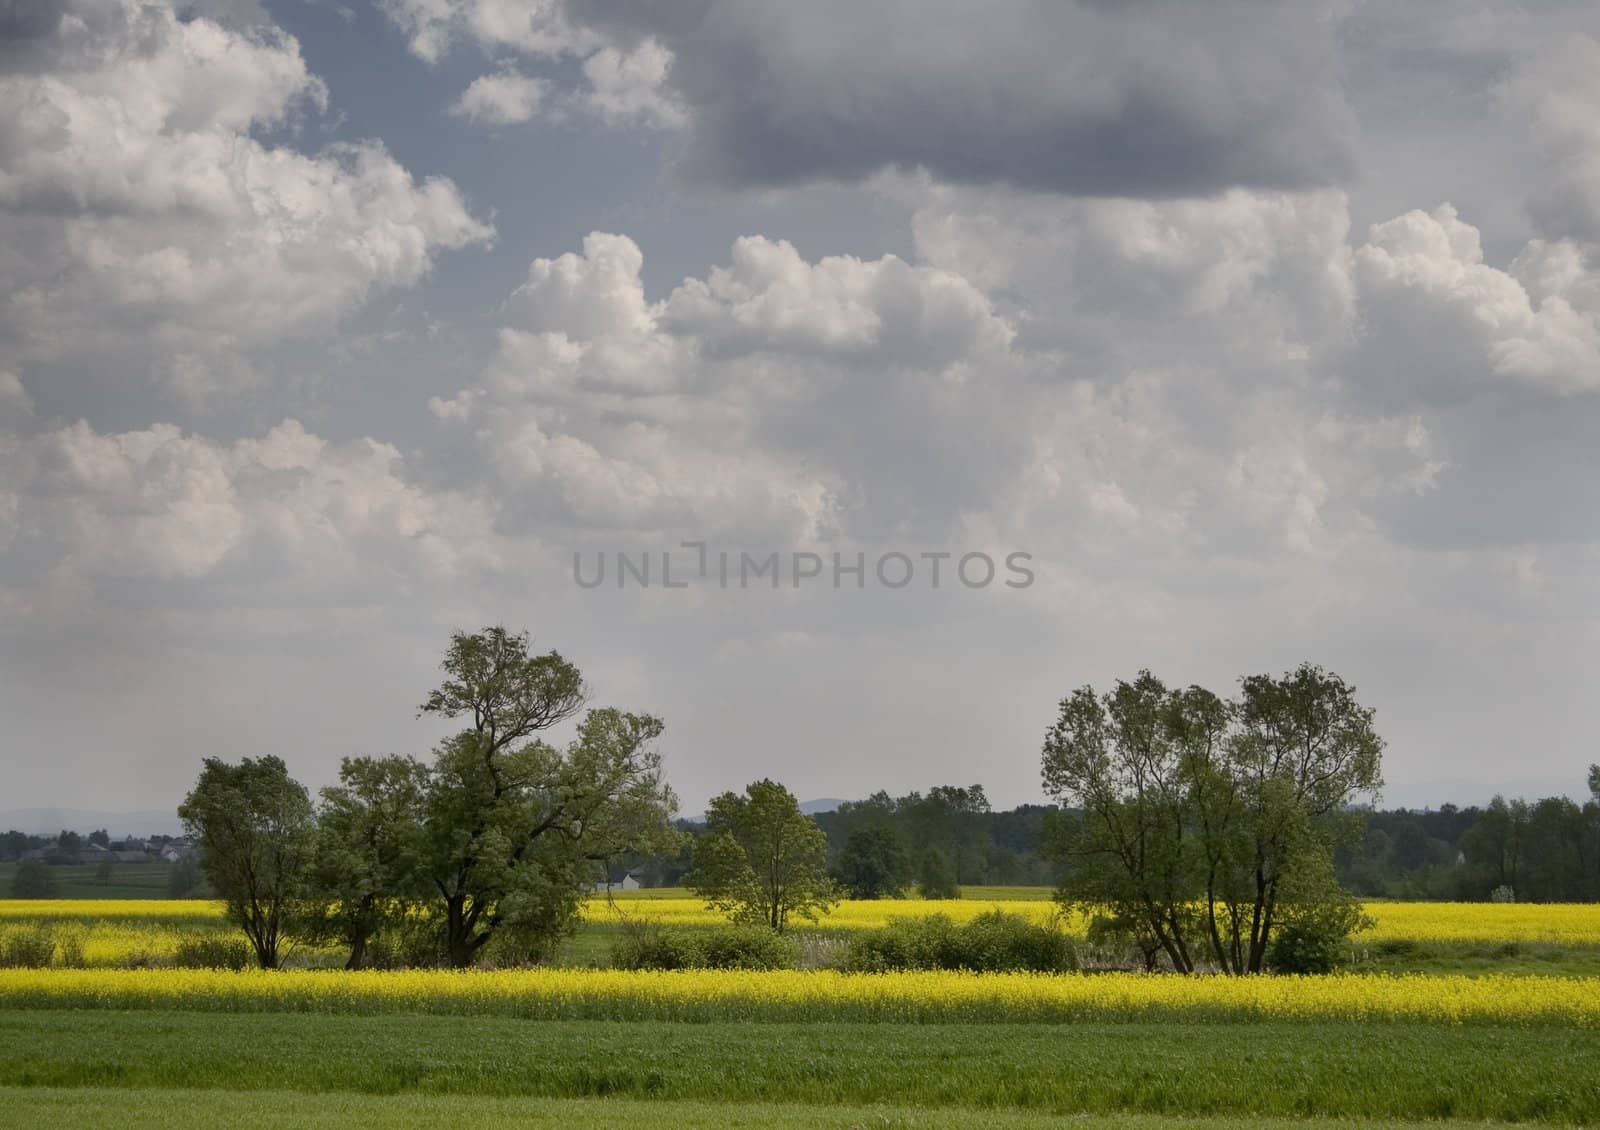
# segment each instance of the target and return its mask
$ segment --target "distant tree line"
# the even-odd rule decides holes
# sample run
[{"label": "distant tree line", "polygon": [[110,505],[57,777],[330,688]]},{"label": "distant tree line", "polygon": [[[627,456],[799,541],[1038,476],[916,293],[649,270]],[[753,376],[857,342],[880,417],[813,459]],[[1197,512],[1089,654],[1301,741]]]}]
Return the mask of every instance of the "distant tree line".
[{"label": "distant tree line", "polygon": [[1448,803],[1435,810],[1387,810],[1368,813],[1361,841],[1340,851],[1336,860],[1341,881],[1352,891],[1364,897],[1480,901],[1499,897],[1528,902],[1600,902],[1600,766],[1590,766],[1588,776],[1589,797],[1581,804],[1563,795],[1534,800],[1495,798],[1486,806],[1459,808]]}]

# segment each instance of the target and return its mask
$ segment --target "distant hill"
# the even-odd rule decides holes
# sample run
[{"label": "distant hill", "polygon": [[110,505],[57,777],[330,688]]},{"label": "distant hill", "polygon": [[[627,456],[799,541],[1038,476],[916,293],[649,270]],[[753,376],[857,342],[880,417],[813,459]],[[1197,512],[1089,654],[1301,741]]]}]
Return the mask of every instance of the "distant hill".
[{"label": "distant hill", "polygon": [[838,809],[840,805],[847,802],[842,798],[819,798],[800,802],[799,807],[802,813],[809,815],[832,812]]},{"label": "distant hill", "polygon": [[33,835],[53,835],[64,829],[84,834],[104,828],[114,837],[164,835],[177,835],[181,833],[181,823],[175,810],[156,810],[125,812],[112,812],[58,808],[29,808],[0,812],[0,832],[14,830]]}]

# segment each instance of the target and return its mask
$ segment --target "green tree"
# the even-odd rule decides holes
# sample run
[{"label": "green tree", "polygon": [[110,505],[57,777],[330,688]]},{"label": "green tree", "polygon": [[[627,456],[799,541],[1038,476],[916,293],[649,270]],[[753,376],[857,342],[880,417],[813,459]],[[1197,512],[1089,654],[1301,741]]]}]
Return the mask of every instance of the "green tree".
[{"label": "green tree", "polygon": [[608,709],[591,710],[564,751],[532,736],[575,715],[585,701],[580,671],[557,653],[530,654],[528,637],[494,626],[476,634],[455,633],[442,665],[447,679],[422,705],[422,713],[470,720],[471,726],[440,745],[424,802],[423,877],[436,898],[447,960],[456,967],[470,966],[493,937],[504,936],[527,956],[540,954],[572,927],[586,887],[606,861],[629,851],[652,851],[671,844],[674,797],[664,781],[654,742],[663,728],[659,719]]},{"label": "green tree", "polygon": [[167,877],[167,896],[172,899],[180,899],[201,897],[204,878],[194,857],[189,856],[178,860],[170,866]]},{"label": "green tree", "polygon": [[707,811],[706,832],[695,844],[692,870],[684,877],[685,886],[736,921],[759,923],[782,933],[792,916],[812,920],[831,909],[838,897],[827,871],[827,839],[816,822],[801,812],[795,797],[787,788],[767,778],[748,785],[743,795],[729,791],[712,799]]},{"label": "green tree", "polygon": [[940,900],[960,898],[960,890],[956,874],[947,855],[940,848],[929,846],[923,854],[918,873],[918,883],[919,893],[922,898]]},{"label": "green tree", "polygon": [[30,847],[29,837],[21,832],[13,829],[0,836],[0,860],[10,861],[19,859]]},{"label": "green tree", "polygon": [[340,784],[322,789],[315,860],[310,872],[311,908],[318,934],[349,947],[347,969],[364,968],[369,944],[383,929],[403,923],[409,907],[415,904],[424,843],[422,817],[428,777],[424,765],[407,757],[345,758],[340,767]]},{"label": "green tree", "polygon": [[[1172,691],[1147,671],[1100,697],[1086,686],[1062,701],[1057,722],[1045,739],[1043,766],[1045,787],[1069,811],[1053,823],[1050,848],[1066,866],[1059,898],[1148,938],[1178,972],[1193,972],[1206,960],[1229,973],[1254,973],[1265,969],[1274,931],[1292,908],[1302,921],[1343,899],[1331,870],[1334,849],[1359,841],[1360,817],[1349,810],[1356,797],[1377,790],[1382,743],[1350,686],[1321,668],[1305,665],[1281,677],[1247,676],[1235,701],[1227,704],[1201,687]],[[1328,912],[1318,920],[1336,923],[1340,916]]]},{"label": "green tree", "polygon": [[13,877],[12,890],[13,897],[21,899],[43,899],[56,897],[58,886],[54,875],[50,867],[44,863],[36,860],[30,860],[19,864]]},{"label": "green tree", "polygon": [[245,932],[261,969],[277,969],[291,928],[296,902],[303,894],[314,843],[313,809],[305,788],[290,777],[283,761],[273,755],[232,765],[215,758],[206,758],[199,779],[177,811],[197,847],[200,869],[226,906],[227,913]]},{"label": "green tree", "polygon": [[907,881],[909,870],[904,850],[897,836],[888,827],[862,827],[850,834],[835,864],[834,875],[839,885],[849,898],[862,899],[896,898],[901,894]]},{"label": "green tree", "polygon": [[91,832],[87,838],[87,842],[101,847],[110,848],[110,839],[108,831],[103,828]]},{"label": "green tree", "polygon": [[1528,836],[1529,806],[1521,799],[1509,801],[1497,794],[1476,822],[1463,834],[1461,844],[1470,873],[1475,897],[1486,898],[1491,890],[1503,886],[1519,892],[1524,888],[1525,869],[1524,850]]}]

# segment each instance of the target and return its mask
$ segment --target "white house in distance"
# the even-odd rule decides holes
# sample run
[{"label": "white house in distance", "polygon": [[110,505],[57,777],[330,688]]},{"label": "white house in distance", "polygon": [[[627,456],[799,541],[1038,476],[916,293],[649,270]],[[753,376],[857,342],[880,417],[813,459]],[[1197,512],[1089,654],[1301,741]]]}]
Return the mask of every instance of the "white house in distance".
[{"label": "white house in distance", "polygon": [[640,889],[643,885],[641,881],[642,871],[638,869],[627,869],[616,867],[608,869],[604,882],[592,884],[590,890],[598,892],[630,891]]}]

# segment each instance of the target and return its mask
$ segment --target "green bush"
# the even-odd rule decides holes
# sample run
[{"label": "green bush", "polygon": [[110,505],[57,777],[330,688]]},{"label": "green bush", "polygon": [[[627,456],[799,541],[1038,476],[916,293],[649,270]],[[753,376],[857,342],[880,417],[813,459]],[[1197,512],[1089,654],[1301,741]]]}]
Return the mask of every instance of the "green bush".
[{"label": "green bush", "polygon": [[861,933],[852,938],[845,960],[845,969],[864,972],[934,969],[986,972],[1014,971],[1065,972],[1078,968],[1074,943],[1055,922],[1039,924],[1023,916],[997,910],[986,912],[961,927],[942,914],[896,920],[882,928]]},{"label": "green bush", "polygon": [[250,966],[254,959],[252,948],[243,940],[229,937],[199,936],[180,938],[174,953],[174,964],[181,968],[224,969],[238,971]]},{"label": "green bush", "polygon": [[21,899],[39,899],[56,897],[58,886],[54,873],[47,864],[34,860],[21,863],[17,868],[12,881],[12,896]]},{"label": "green bush", "polygon": [[796,943],[763,927],[739,926],[693,933],[662,927],[652,922],[625,924],[621,938],[613,946],[611,960],[613,967],[632,970],[650,969],[661,970],[704,968],[761,970],[792,968],[799,962]]},{"label": "green bush", "polygon": [[627,970],[660,969],[669,970],[695,968],[704,965],[705,956],[696,938],[681,931],[663,928],[652,922],[628,922],[623,925],[622,934],[611,950],[611,962],[614,967]]},{"label": "green bush", "polygon": [[1297,974],[1320,974],[1332,972],[1346,959],[1351,935],[1371,926],[1372,921],[1353,900],[1342,896],[1309,906],[1289,907],[1282,923],[1273,933],[1267,952],[1267,967],[1274,972]]},{"label": "green bush", "polygon": [[50,966],[55,955],[55,941],[48,926],[42,925],[32,925],[12,929],[0,936],[0,967],[42,969]]},{"label": "green bush", "polygon": [[728,969],[764,970],[794,968],[798,959],[797,947],[792,941],[762,927],[735,927],[707,933],[700,941],[704,965],[709,968]]}]

